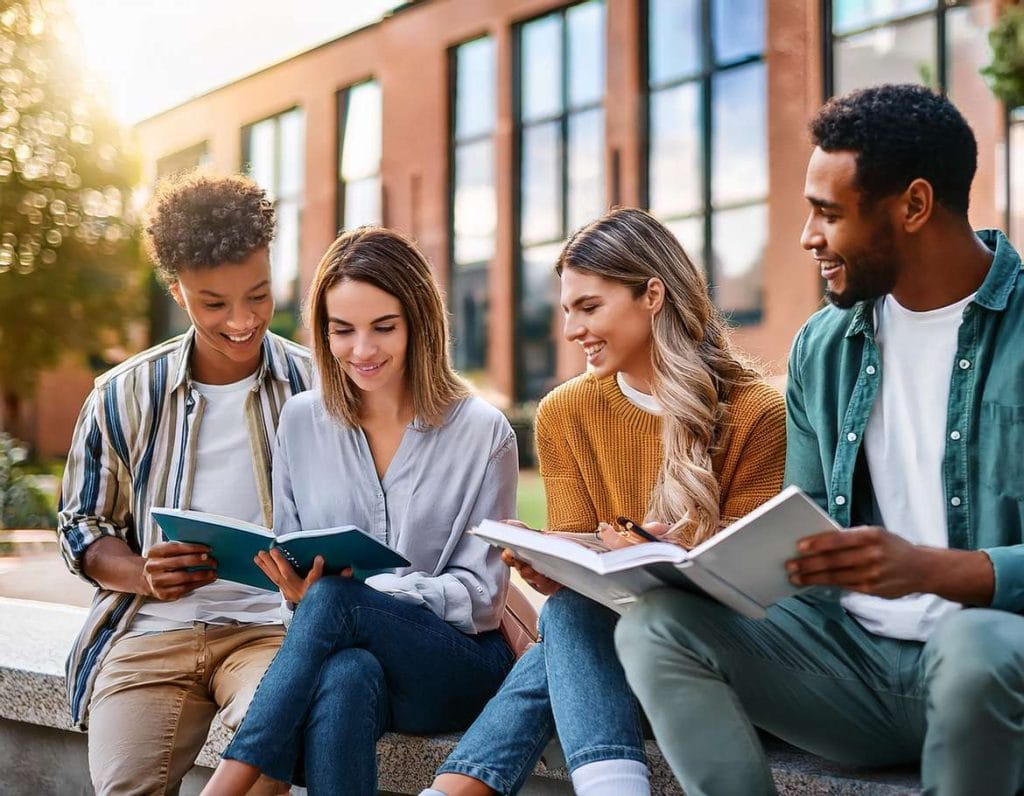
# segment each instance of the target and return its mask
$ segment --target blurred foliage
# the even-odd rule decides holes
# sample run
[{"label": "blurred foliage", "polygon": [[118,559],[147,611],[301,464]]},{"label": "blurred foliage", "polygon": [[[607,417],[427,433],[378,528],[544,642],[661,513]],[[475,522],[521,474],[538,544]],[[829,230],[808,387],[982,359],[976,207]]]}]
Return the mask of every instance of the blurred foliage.
[{"label": "blurred foliage", "polygon": [[981,70],[993,94],[1010,109],[1024,105],[1024,7],[1018,5],[1004,9],[999,20],[987,34],[992,53],[992,62]]},{"label": "blurred foliage", "polygon": [[26,455],[25,448],[10,436],[0,433],[0,529],[21,529],[56,528],[56,513],[46,495],[32,484],[30,478],[23,471],[21,465]]},{"label": "blurred foliage", "polygon": [[130,202],[138,173],[136,159],[128,152],[126,135],[106,109],[95,84],[84,69],[79,36],[68,12],[60,0],[1,0],[0,5],[0,382],[8,405],[34,388],[39,371],[55,364],[66,353],[95,354],[125,343],[129,323],[142,311],[141,269],[143,261]]}]

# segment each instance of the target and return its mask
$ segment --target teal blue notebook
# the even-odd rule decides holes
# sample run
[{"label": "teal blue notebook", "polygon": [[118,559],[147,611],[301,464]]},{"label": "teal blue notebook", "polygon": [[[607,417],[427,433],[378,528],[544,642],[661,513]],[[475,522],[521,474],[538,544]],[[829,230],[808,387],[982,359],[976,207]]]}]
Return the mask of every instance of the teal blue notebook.
[{"label": "teal blue notebook", "polygon": [[365,532],[351,525],[324,529],[295,531],[277,536],[269,529],[252,523],[212,514],[188,510],[165,508],[152,508],[151,514],[168,540],[208,545],[216,562],[219,578],[269,590],[278,589],[254,562],[257,552],[278,548],[302,576],[307,575],[317,555],[323,556],[325,563],[324,574],[336,574],[347,567],[353,567],[359,577],[410,565],[409,561]]}]

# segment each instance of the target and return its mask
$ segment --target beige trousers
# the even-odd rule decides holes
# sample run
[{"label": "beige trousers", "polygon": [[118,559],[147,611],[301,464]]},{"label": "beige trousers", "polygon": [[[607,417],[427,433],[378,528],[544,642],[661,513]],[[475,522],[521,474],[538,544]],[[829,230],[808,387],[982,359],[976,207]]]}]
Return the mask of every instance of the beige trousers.
[{"label": "beige trousers", "polygon": [[212,720],[219,708],[221,721],[232,730],[238,726],[265,671],[281,644],[285,631],[281,625],[207,625],[197,622],[192,628],[127,637],[117,642],[101,665],[90,704],[88,751],[91,776],[97,796],[145,796],[176,793],[205,741]]}]

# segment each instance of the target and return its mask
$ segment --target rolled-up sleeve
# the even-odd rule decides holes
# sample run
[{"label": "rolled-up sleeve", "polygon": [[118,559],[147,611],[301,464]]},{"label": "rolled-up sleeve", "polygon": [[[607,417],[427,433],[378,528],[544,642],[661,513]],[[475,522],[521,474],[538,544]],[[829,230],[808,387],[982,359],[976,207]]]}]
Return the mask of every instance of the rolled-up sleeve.
[{"label": "rolled-up sleeve", "polygon": [[991,604],[992,608],[1018,613],[1024,613],[1024,545],[1010,545],[982,549],[988,556],[993,566],[995,585]]},{"label": "rolled-up sleeve", "polygon": [[70,447],[62,484],[60,506],[58,514],[58,534],[61,552],[70,572],[94,584],[84,573],[81,562],[88,547],[103,537],[112,536],[128,542],[130,515],[130,477],[126,466],[110,438],[112,426],[119,428],[118,419],[107,417],[104,407],[105,390],[110,388],[96,387],[86,400],[77,422]]}]

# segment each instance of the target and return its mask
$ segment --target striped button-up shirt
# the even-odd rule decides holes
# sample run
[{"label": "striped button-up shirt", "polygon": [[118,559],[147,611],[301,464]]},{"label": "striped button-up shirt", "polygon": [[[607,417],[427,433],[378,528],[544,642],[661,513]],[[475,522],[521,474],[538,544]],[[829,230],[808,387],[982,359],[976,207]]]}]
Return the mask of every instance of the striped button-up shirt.
[{"label": "striped button-up shirt", "polygon": [[[195,331],[190,332],[140,353],[98,378],[81,412],[73,436],[63,482],[58,528],[61,551],[72,572],[88,580],[81,568],[86,548],[105,536],[120,538],[136,553],[163,539],[149,512],[153,506],[189,508],[196,465],[196,449],[205,400],[192,383],[189,366]],[[309,388],[311,379],[309,351],[269,332],[264,339],[260,371],[244,408],[264,524],[272,524],[271,458],[280,410],[288,398]],[[144,597],[98,588],[89,615],[70,652],[66,668],[69,703],[75,725],[84,728],[92,686],[105,654],[128,628]]]}]

